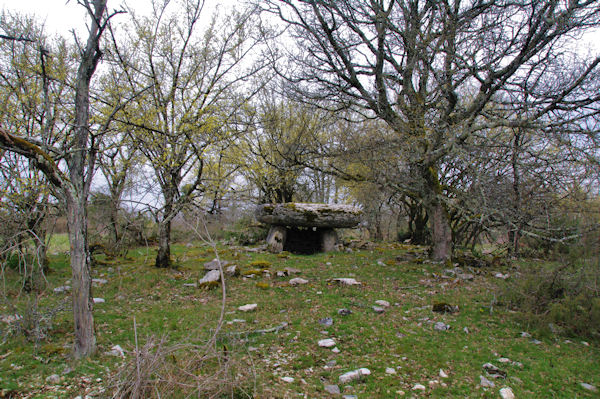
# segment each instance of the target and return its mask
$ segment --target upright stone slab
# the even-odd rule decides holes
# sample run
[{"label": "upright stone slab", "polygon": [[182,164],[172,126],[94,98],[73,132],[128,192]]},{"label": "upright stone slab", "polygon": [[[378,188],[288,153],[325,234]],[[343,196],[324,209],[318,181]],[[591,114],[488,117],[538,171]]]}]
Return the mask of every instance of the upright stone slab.
[{"label": "upright stone slab", "polygon": [[321,246],[323,252],[329,252],[337,250],[339,242],[337,234],[335,230],[333,228],[329,229],[326,229],[321,232]]},{"label": "upright stone slab", "polygon": [[257,206],[255,216],[258,221],[271,225],[267,240],[267,244],[269,251],[277,253],[286,250],[303,253],[326,252],[338,250],[339,242],[335,228],[349,228],[354,227],[360,223],[362,212],[359,208],[346,205],[338,205],[299,203],[286,203],[284,204],[264,204]]},{"label": "upright stone slab", "polygon": [[270,252],[277,253],[283,251],[285,241],[287,237],[287,231],[285,227],[277,225],[271,225],[267,238],[267,247]]}]

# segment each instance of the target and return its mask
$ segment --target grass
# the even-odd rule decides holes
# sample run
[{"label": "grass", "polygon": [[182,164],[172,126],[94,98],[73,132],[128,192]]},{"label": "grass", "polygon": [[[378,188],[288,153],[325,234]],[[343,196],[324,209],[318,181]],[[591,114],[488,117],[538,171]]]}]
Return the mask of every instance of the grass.
[{"label": "grass", "polygon": [[[442,266],[429,263],[396,262],[395,257],[413,248],[399,245],[383,245],[371,251],[287,256],[248,252],[241,248],[221,248],[221,258],[236,263],[243,271],[257,268],[257,262],[268,262],[271,279],[262,275],[250,279],[232,278],[227,281],[226,321],[243,318],[246,322],[225,324],[219,345],[229,345],[233,336],[246,337],[234,347],[252,368],[257,398],[327,397],[323,384],[337,384],[340,374],[362,367],[370,368],[371,374],[362,380],[340,385],[343,392],[363,398],[424,397],[444,398],[499,397],[499,388],[510,386],[518,398],[595,397],[580,386],[581,381],[600,387],[600,352],[595,341],[586,347],[579,339],[550,336],[534,330],[528,331],[542,343],[536,344],[520,334],[528,327],[518,323],[516,314],[495,305],[497,280],[491,272],[505,270],[477,269],[473,282],[441,278]],[[93,295],[107,300],[94,308],[98,347],[97,356],[75,364],[69,357],[73,326],[70,311],[60,312],[53,322],[46,339],[36,343],[17,335],[6,336],[0,347],[0,396],[48,398],[82,396],[105,389],[110,377],[124,361],[104,353],[117,344],[124,348],[129,359],[135,347],[133,324],[135,318],[140,346],[152,335],[166,335],[172,343],[209,336],[220,311],[220,289],[202,290],[183,286],[203,276],[203,263],[214,258],[210,248],[200,245],[190,247],[175,245],[172,250],[178,269],[168,270],[152,268],[155,251],[142,248],[129,251],[130,259],[108,260],[93,270],[93,277],[108,279],[108,284],[93,289]],[[49,285],[38,297],[40,309],[51,309],[68,298],[68,294],[54,294],[52,288],[69,283],[70,273],[67,256],[58,251],[50,257],[52,271],[47,277]],[[8,298],[0,307],[1,315],[14,313],[11,303],[21,312],[31,301],[32,294],[21,293],[17,298],[16,274],[8,269],[5,276]],[[509,373],[507,380],[495,380],[496,386],[487,390],[479,386],[479,376],[485,374],[481,366],[489,361]],[[275,277],[275,271],[296,267],[309,284],[292,287],[285,284],[291,277]],[[459,306],[459,313],[443,314],[431,312],[435,301]],[[362,286],[340,286],[326,280],[336,277],[351,277],[361,282]],[[318,347],[317,340],[333,337],[341,353]],[[371,308],[379,298],[392,303],[383,314],[376,314]],[[277,333],[251,334],[254,330],[274,328],[284,322],[289,326]],[[242,313],[236,308],[247,303],[258,303],[256,312]],[[49,384],[44,381],[52,373],[62,377],[60,384]],[[451,326],[449,331],[436,331],[433,327],[438,320]],[[330,316],[334,321],[331,327],[323,327],[317,320]],[[520,364],[502,364],[497,361],[502,356]],[[337,311],[341,308],[351,309],[351,315],[341,316]],[[416,384],[425,385],[425,392],[411,390]],[[444,380],[438,376],[441,368],[449,375]],[[269,288],[257,286],[257,282],[269,282]],[[386,374],[386,368],[395,368],[396,374]],[[294,382],[284,382],[281,377],[293,377]],[[0,323],[0,329],[6,330],[7,323]]]},{"label": "grass", "polygon": [[68,233],[61,233],[59,234],[53,234],[50,239],[48,247],[48,253],[52,253],[56,254],[61,253],[68,253],[70,249],[70,245],[68,239]]}]

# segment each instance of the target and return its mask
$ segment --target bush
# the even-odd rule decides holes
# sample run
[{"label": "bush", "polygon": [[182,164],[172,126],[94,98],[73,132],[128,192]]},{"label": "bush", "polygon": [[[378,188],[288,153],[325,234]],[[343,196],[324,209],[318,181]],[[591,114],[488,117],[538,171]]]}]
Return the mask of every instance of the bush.
[{"label": "bush", "polygon": [[596,340],[600,340],[600,290],[596,283],[600,278],[599,258],[573,264],[547,264],[530,266],[521,271],[521,277],[507,281],[500,294],[503,302],[512,309],[519,311],[523,320],[542,329],[556,330],[555,326],[565,334],[572,336],[580,336]]},{"label": "bush", "polygon": [[245,216],[236,221],[231,231],[227,232],[226,238],[235,240],[240,245],[253,245],[267,238],[268,232],[266,226],[257,224],[252,216]]}]

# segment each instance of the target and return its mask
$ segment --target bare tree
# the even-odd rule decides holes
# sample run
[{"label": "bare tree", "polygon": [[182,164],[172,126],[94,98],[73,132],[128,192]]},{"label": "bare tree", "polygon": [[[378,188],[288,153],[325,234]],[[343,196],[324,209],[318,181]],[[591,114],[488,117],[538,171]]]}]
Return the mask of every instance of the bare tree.
[{"label": "bare tree", "polygon": [[[453,250],[447,192],[440,182],[442,165],[452,156],[454,149],[478,131],[499,124],[510,124],[514,121],[488,115],[489,105],[511,98],[511,93],[527,87],[536,99],[534,108],[527,116],[527,123],[549,123],[557,118],[555,112],[561,110],[562,117],[570,119],[568,112],[582,109],[598,100],[598,93],[575,99],[575,91],[593,77],[598,68],[600,57],[584,60],[578,68],[569,68],[570,73],[554,74],[552,88],[525,83],[548,76],[548,59],[565,60],[568,41],[600,23],[600,9],[595,1],[562,1],[554,0],[518,2],[501,0],[446,1],[394,0],[359,1],[355,0],[270,0],[264,3],[267,10],[276,14],[289,25],[291,35],[298,48],[290,53],[292,69],[282,72],[289,80],[294,91],[311,100],[329,108],[340,109],[350,107],[367,117],[376,117],[385,121],[396,134],[402,145],[411,148],[406,162],[409,166],[412,185],[398,180],[393,185],[400,191],[415,194],[427,211],[433,241],[432,258],[439,261],[447,260]],[[518,103],[510,101],[511,108],[519,107]]]},{"label": "bare tree", "polygon": [[250,79],[264,67],[261,63],[245,63],[249,55],[257,51],[255,44],[264,39],[255,32],[258,22],[251,10],[235,13],[222,19],[215,16],[203,32],[200,28],[200,19],[203,14],[204,0],[182,1],[181,13],[174,11],[172,1],[154,1],[153,15],[146,18],[133,17],[134,42],[128,46],[130,54],[121,53],[122,66],[128,73],[128,87],[132,92],[141,93],[133,104],[125,109],[119,119],[135,128],[132,133],[140,144],[140,150],[153,170],[161,204],[153,209],[158,226],[159,247],[155,263],[157,267],[170,267],[171,222],[185,204],[190,202],[202,189],[205,155],[212,145],[223,141],[226,130],[221,128],[252,93],[235,93],[239,86]]},{"label": "bare tree", "polygon": [[[94,322],[92,313],[91,282],[90,270],[91,262],[87,238],[87,200],[93,175],[96,158],[96,145],[94,136],[90,134],[89,112],[90,94],[90,82],[102,55],[100,48],[100,40],[110,18],[106,11],[106,0],[80,0],[78,3],[86,8],[90,17],[89,33],[86,44],[78,50],[80,58],[75,81],[74,120],[65,139],[56,147],[41,142],[34,137],[24,137],[18,132],[10,132],[4,129],[0,129],[0,148],[16,153],[29,159],[36,168],[43,172],[48,180],[54,187],[59,197],[66,207],[68,221],[73,292],[72,291],[75,334],[73,351],[76,359],[91,355],[95,350]],[[62,158],[66,163],[66,172],[62,171],[58,163]]]}]

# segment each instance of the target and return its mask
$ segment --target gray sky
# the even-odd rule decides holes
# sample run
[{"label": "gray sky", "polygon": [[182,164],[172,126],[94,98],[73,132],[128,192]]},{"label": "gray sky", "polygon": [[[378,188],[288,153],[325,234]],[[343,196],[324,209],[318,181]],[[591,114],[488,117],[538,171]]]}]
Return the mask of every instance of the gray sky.
[{"label": "gray sky", "polygon": [[[79,33],[84,33],[86,24],[88,20],[84,8],[77,4],[77,0],[0,0],[0,9],[16,11],[27,14],[34,14],[40,17],[40,21],[44,21],[49,33],[58,33],[62,35],[70,35],[73,28]],[[109,10],[120,9],[125,2],[138,13],[145,14],[150,8],[151,0],[108,0],[108,6]],[[204,15],[210,15],[216,4],[227,6],[232,6],[239,2],[236,0],[206,0],[205,8],[203,12]]]}]

